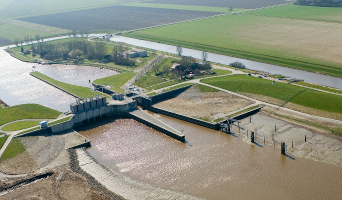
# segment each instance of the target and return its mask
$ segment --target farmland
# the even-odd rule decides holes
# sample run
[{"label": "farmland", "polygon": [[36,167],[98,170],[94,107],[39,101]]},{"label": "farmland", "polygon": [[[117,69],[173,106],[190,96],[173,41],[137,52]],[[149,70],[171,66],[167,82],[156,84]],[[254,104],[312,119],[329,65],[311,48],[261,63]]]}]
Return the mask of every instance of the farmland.
[{"label": "farmland", "polygon": [[322,7],[306,6],[290,5],[286,5],[284,6],[280,6],[259,10],[257,10],[249,11],[248,14],[262,16],[276,17],[296,19],[300,19],[320,21],[335,22],[337,22],[342,23],[342,8],[336,7]]},{"label": "farmland", "polygon": [[55,35],[54,34],[40,30],[38,30],[21,26],[19,26],[11,24],[0,24],[0,36],[9,40],[13,41],[16,39],[20,39],[18,38],[24,39],[25,36],[30,36],[28,37],[33,38],[36,36],[34,35],[39,35],[43,37],[51,35]]},{"label": "farmland", "polygon": [[169,23],[216,15],[217,13],[211,12],[191,11],[170,9],[148,8],[125,6],[109,6],[111,7],[96,8],[92,9],[67,12],[21,18],[19,20],[65,29],[70,30],[85,30],[89,31],[94,30],[107,30],[111,29],[124,31],[128,30],[137,29]]},{"label": "farmland", "polygon": [[40,0],[36,1],[18,0],[1,0],[0,7],[0,18],[6,18],[10,17],[13,18],[23,16],[37,15],[49,13],[61,12],[71,10],[84,9],[103,6],[113,5],[117,3],[123,1],[115,0],[99,0],[95,1],[89,0],[54,0],[44,1]]},{"label": "farmland", "polygon": [[[342,77],[342,61],[339,54],[342,50],[342,40],[337,40],[342,29],[339,23],[326,22],[263,16],[249,15],[247,11],[243,14],[229,15],[216,17],[149,29],[124,34],[125,36],[169,44],[221,54],[269,63],[308,71],[321,73],[333,76]],[[268,8],[261,11],[265,11],[272,8]]]},{"label": "farmland", "polygon": [[226,7],[228,10],[228,7],[238,8],[251,9],[259,8],[269,6],[278,5],[282,4],[289,3],[289,1],[281,0],[257,0],[259,1],[251,0],[224,0],[226,1],[218,0],[171,0],[173,1],[167,0],[154,0],[150,1],[147,1],[147,3],[166,4],[187,5],[203,6],[216,7]]},{"label": "farmland", "polygon": [[11,41],[5,38],[1,37],[0,38],[0,45],[3,44],[10,43]]}]

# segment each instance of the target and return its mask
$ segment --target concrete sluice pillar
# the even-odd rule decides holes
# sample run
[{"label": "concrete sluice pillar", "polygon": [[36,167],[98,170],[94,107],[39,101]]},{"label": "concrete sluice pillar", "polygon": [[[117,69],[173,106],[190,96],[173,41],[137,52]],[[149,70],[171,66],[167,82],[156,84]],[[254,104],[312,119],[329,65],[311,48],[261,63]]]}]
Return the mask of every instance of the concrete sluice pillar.
[{"label": "concrete sluice pillar", "polygon": [[253,132],[251,132],[251,142],[254,143],[255,141],[255,133]]},{"label": "concrete sluice pillar", "polygon": [[284,141],[282,141],[281,144],[281,154],[285,155],[286,153],[286,146]]}]

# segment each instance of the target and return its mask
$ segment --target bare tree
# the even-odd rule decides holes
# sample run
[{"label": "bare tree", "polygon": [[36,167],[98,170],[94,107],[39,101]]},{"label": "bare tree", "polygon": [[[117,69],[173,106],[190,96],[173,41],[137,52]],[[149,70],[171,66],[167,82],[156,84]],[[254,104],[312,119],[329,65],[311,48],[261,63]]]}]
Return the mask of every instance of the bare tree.
[{"label": "bare tree", "polygon": [[233,7],[231,6],[229,6],[229,11],[232,12],[233,11]]},{"label": "bare tree", "polygon": [[208,57],[208,53],[204,51],[202,51],[202,57],[203,61],[206,61]]},{"label": "bare tree", "polygon": [[181,46],[177,46],[177,49],[176,50],[179,56],[181,56],[183,52],[183,51]]},{"label": "bare tree", "polygon": [[14,42],[16,46],[19,46],[19,39],[15,39]]},{"label": "bare tree", "polygon": [[76,37],[77,33],[77,31],[76,30],[72,30],[71,34],[72,34],[73,37]]},{"label": "bare tree", "polygon": [[35,35],[35,40],[39,43],[41,39],[40,35]]}]

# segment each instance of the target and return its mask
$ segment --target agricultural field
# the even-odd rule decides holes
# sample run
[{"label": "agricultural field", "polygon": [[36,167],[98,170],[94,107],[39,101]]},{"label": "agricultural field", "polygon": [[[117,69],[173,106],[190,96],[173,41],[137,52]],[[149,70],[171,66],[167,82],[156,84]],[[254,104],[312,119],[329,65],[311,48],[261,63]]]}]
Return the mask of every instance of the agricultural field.
[{"label": "agricultural field", "polygon": [[166,4],[187,5],[203,6],[216,7],[226,7],[226,8],[230,7],[237,8],[252,9],[264,7],[276,5],[285,4],[290,2],[292,1],[280,0],[256,0],[258,1],[252,0],[224,0],[226,1],[220,0],[154,0],[150,1],[145,2],[147,3]]},{"label": "agricultural field", "polygon": [[276,17],[296,19],[300,19],[320,21],[335,22],[337,22],[342,23],[342,8],[340,7],[321,7],[309,6],[289,5],[285,5],[283,6],[279,6],[265,9],[253,10],[245,14],[252,15],[265,16],[272,17]]},{"label": "agricultural field", "polygon": [[39,35],[42,37],[44,37],[54,35],[54,34],[40,30],[29,28],[12,24],[1,23],[0,26],[0,37],[13,41],[16,39],[24,39],[25,36],[30,36],[28,37],[33,38],[36,36],[34,35]]},{"label": "agricultural field", "polygon": [[0,45],[3,44],[9,43],[12,41],[5,38],[1,37],[0,37]]},{"label": "agricultural field", "polygon": [[104,6],[113,5],[120,2],[128,2],[131,0],[95,0],[97,1],[89,0],[71,0],[73,1],[67,0],[33,0],[35,1],[29,0],[1,0],[0,5],[0,18],[14,18],[24,16],[39,15],[49,13],[53,13],[73,10],[84,9]]},{"label": "agricultural field", "polygon": [[70,30],[85,30],[89,31],[94,30],[110,30],[108,29],[124,31],[148,27],[187,20],[217,15],[219,13],[213,12],[192,11],[169,9],[149,8],[125,6],[110,6],[108,7],[97,8],[91,9],[66,12],[21,18],[19,20],[65,29]]},{"label": "agricultural field", "polygon": [[[297,69],[325,74],[333,76],[342,77],[342,61],[340,58],[340,52],[342,52],[342,40],[339,40],[342,30],[342,26],[338,23],[274,17],[252,15],[245,11],[243,14],[229,15],[222,16],[198,20],[155,28],[147,29],[135,32],[123,34],[126,36],[158,42],[216,53],[284,66]],[[261,9],[260,12],[265,11],[273,8]]]},{"label": "agricultural field", "polygon": [[[170,4],[166,4],[142,2],[143,3],[137,2],[129,2],[131,3],[126,3],[121,5],[128,6],[142,7],[161,8],[171,9],[184,10],[202,11],[211,12],[230,13],[231,13],[231,11],[226,7],[216,7],[202,6],[184,5]],[[242,11],[247,9],[233,8],[233,12],[237,12]]]}]

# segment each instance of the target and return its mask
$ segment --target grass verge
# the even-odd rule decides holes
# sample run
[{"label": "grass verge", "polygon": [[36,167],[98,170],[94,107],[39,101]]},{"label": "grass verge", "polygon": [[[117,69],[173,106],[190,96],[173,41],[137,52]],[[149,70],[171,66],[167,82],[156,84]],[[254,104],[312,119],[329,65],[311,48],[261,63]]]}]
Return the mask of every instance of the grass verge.
[{"label": "grass verge", "polygon": [[205,83],[228,90],[239,93],[247,93],[260,95],[273,98],[282,100],[286,102],[288,101],[292,103],[311,108],[329,112],[342,114],[342,96],[323,92],[316,91],[309,89],[303,91],[303,88],[301,87],[289,84],[276,82],[276,84],[272,84],[272,81],[260,78],[250,76],[242,75],[231,75],[233,76],[220,77],[201,80],[201,82]]},{"label": "grass verge", "polygon": [[186,83],[182,84],[175,86],[169,88],[163,91],[165,92],[177,89],[183,87],[190,85],[193,85],[193,83]]},{"label": "grass verge", "polygon": [[102,93],[96,92],[93,91],[86,87],[78,86],[61,82],[51,78],[39,72],[31,72],[31,74],[53,85],[74,95],[80,98],[91,96],[95,96],[95,94],[103,95]]},{"label": "grass verge", "polygon": [[26,119],[54,119],[58,117],[61,113],[60,112],[37,104],[21,104],[23,105],[19,105],[2,109],[0,111],[0,125],[2,125],[9,122],[17,120]]},{"label": "grass verge", "polygon": [[71,116],[69,117],[68,117],[55,121],[48,124],[49,126],[53,126],[53,125],[68,121],[69,120],[73,117]]},{"label": "grass verge", "polygon": [[25,150],[24,146],[23,146],[17,138],[13,138],[2,155],[0,161],[1,162],[8,159],[13,157],[19,154],[24,152]]},{"label": "grass verge", "polygon": [[220,91],[214,88],[210,87],[209,87],[205,85],[199,84],[197,84],[199,89],[202,93],[209,92],[218,92]]},{"label": "grass verge", "polygon": [[35,126],[39,125],[40,120],[39,122],[38,120],[36,121],[22,121],[9,124],[2,128],[3,131],[15,131],[29,128]]}]

